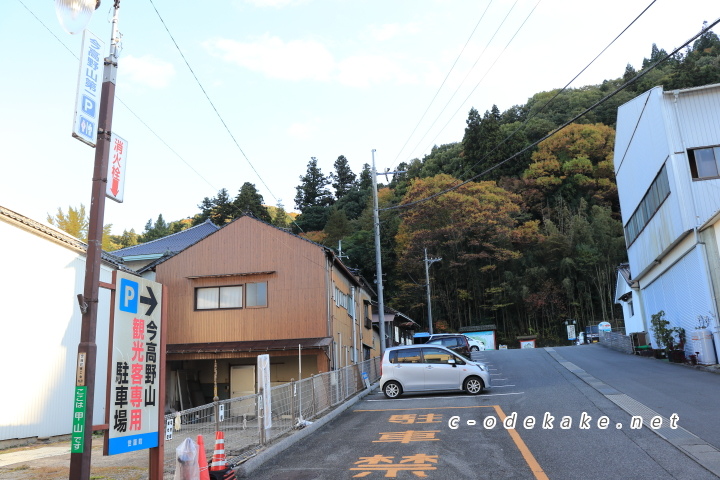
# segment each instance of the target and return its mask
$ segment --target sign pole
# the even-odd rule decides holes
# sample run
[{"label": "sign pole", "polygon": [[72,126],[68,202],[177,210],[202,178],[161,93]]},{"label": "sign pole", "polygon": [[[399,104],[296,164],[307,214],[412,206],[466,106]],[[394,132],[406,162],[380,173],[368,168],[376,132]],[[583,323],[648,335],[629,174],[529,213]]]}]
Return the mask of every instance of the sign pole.
[{"label": "sign pole", "polygon": [[107,168],[111,146],[110,134],[112,129],[112,122],[117,66],[117,27],[119,0],[115,0],[113,20],[112,41],[110,54],[105,60],[99,115],[98,135],[92,182],[92,191],[89,221],[87,254],[83,294],[79,298],[82,315],[81,337],[78,347],[78,359],[76,379],[76,401],[79,391],[84,388],[84,406],[85,410],[82,424],[73,426],[73,435],[82,433],[82,443],[74,443],[71,449],[71,454],[69,478],[73,480],[89,480],[90,475],[97,348],[96,337],[100,268],[101,268],[102,240],[107,179]]}]

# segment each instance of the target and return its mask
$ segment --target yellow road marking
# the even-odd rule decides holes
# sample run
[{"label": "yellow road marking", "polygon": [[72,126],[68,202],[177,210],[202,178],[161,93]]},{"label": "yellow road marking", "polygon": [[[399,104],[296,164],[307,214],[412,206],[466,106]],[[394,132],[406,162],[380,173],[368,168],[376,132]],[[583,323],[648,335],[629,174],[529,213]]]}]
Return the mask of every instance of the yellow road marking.
[{"label": "yellow road marking", "polygon": [[[516,429],[506,429],[536,479],[541,480],[549,480],[544,471],[520,436]],[[354,412],[378,412],[397,411],[420,410],[462,409],[485,408],[490,408],[494,409],[498,416],[501,425],[507,417],[499,405],[482,405],[478,406],[465,406],[443,407],[428,407],[410,408],[388,409],[362,409],[354,410]]]},{"label": "yellow road marking", "polygon": [[[507,429],[508,432],[537,480],[547,480],[548,478],[535,458],[520,436],[516,429]],[[506,416],[499,405],[493,405],[497,413],[501,423],[505,420]]]}]

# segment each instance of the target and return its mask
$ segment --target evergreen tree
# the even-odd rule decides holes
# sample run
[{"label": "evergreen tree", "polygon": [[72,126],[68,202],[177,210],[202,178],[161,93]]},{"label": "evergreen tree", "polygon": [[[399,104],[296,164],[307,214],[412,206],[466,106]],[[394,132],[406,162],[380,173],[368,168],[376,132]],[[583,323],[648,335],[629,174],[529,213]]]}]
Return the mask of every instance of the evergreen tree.
[{"label": "evergreen tree", "polygon": [[193,218],[193,225],[197,225],[203,222],[209,218],[215,225],[222,226],[232,220],[236,215],[236,207],[231,200],[227,189],[222,188],[216,197],[211,198],[205,197],[202,202],[198,207],[202,212]]},{"label": "evergreen tree", "polygon": [[146,223],[144,231],[141,238],[143,244],[144,243],[164,237],[170,234],[171,232],[169,225],[165,221],[161,213],[153,224],[152,219],[151,219]]},{"label": "evergreen tree", "polygon": [[332,206],[330,210],[327,221],[323,229],[326,235],[325,241],[325,245],[333,248],[337,247],[338,242],[353,232],[353,228],[344,211]]},{"label": "evergreen tree", "polygon": [[353,173],[345,156],[340,155],[334,163],[335,172],[331,175],[332,185],[335,190],[335,196],[336,200],[340,200],[356,186],[357,182],[357,176]]},{"label": "evergreen tree", "polygon": [[250,213],[257,218],[268,223],[273,221],[267,209],[263,204],[264,199],[258,192],[254,184],[245,181],[233,202],[234,211],[231,218],[236,218],[246,213]]},{"label": "evergreen tree", "polygon": [[365,163],[359,177],[359,188],[362,190],[367,190],[372,189],[372,173],[371,168],[369,164]]},{"label": "evergreen tree", "polygon": [[331,194],[326,187],[330,184],[330,180],[322,174],[321,170],[317,164],[317,159],[312,156],[310,162],[308,163],[306,175],[299,177],[302,184],[296,187],[297,193],[295,199],[296,208],[303,212],[308,208],[314,206],[327,206],[333,203]]},{"label": "evergreen tree", "polygon": [[271,223],[275,226],[281,228],[288,228],[289,224],[287,212],[286,212],[282,203],[278,203],[276,210]]}]

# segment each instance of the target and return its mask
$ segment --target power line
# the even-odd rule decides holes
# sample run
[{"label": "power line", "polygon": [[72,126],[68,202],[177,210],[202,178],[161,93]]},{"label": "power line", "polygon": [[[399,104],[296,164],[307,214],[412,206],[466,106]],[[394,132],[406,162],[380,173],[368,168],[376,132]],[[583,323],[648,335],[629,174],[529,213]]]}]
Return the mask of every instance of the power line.
[{"label": "power line", "polygon": [[430,148],[438,137],[455,117],[460,110],[467,102],[474,92],[479,86],[495,65],[507,49],[535,10],[542,0],[538,0],[537,4],[533,8],[520,26],[488,69],[483,76],[456,110],[450,117],[446,123],[436,135],[426,149]]},{"label": "power line", "polygon": [[454,190],[488,173],[529,150],[545,140],[558,133],[569,125],[589,112],[593,110],[653,70],[660,64],[679,53],[685,47],[708,31],[720,22],[720,17],[711,24],[705,27],[697,34],[678,47],[670,53],[633,77],[615,90],[601,99],[600,100],[540,139],[516,153],[476,175],[460,183],[446,189],[424,198],[408,203],[380,209],[382,211],[411,207],[438,197]]},{"label": "power line", "polygon": [[155,6],[152,0],[149,1],[155,11],[162,24],[189,70],[215,113],[229,135],[235,145],[247,162],[260,181],[277,203],[278,200],[258,172],[241,147],[233,134],[207,93],[205,89],[187,60],[172,34],[166,24],[164,20]]},{"label": "power line", "polygon": [[[470,74],[484,54],[492,42],[495,37],[511,14],[518,1],[516,0],[515,2],[505,16],[502,21],[493,34],[474,63],[468,71],[468,72],[451,96],[430,126],[419,140],[411,152],[410,157],[412,157],[412,155],[422,141],[428,134],[432,129],[442,114],[451,102],[460,89],[464,84]],[[497,58],[493,64],[494,65],[500,57],[504,53],[505,49],[504,49]],[[457,111],[451,116],[452,120],[457,112]],[[447,126],[447,123],[441,130],[438,134]],[[492,65],[483,78],[484,78],[492,67]],[[472,90],[474,91],[477,86]],[[513,38],[516,36],[514,34]]]},{"label": "power line", "polygon": [[473,165],[467,167],[466,171],[471,172],[474,167],[480,164],[499,148],[510,140],[513,136],[526,127],[528,122],[544,111],[561,94],[583,73],[612,45],[643,15],[647,12],[647,10],[658,0],[653,0],[634,20],[623,29],[620,33],[577,74],[561,89],[556,92],[540,109],[533,113],[528,115],[521,125],[495,146]]},{"label": "power line", "polygon": [[[206,183],[215,190],[218,190],[177,152],[145,122],[124,102],[116,95],[116,100],[120,103],[159,140],[197,175]],[[56,39],[75,59],[79,60],[78,55],[74,52],[59,38],[52,31],[33,11],[28,8],[22,0],[17,1]]]},{"label": "power line", "polygon": [[437,97],[459,60],[484,17],[493,1],[491,0],[488,4],[472,31],[441,84],[414,128],[397,155],[393,163],[394,164],[400,156],[400,155],[407,145],[427,113]]}]

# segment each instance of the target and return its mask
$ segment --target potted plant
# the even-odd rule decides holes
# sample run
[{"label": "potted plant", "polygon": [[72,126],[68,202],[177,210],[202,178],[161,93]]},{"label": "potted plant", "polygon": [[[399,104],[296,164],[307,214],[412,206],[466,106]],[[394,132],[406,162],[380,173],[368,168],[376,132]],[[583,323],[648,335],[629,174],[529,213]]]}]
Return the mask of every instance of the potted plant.
[{"label": "potted plant", "polygon": [[[666,356],[670,361],[678,363],[683,363],[685,359],[684,349],[686,337],[684,328],[680,327],[669,328],[670,322],[664,318],[666,312],[662,311],[655,314],[651,315],[651,323],[653,332],[658,342],[664,349]],[[656,351],[656,359],[658,355]]]},{"label": "potted plant", "polygon": [[668,353],[668,357],[671,362],[680,363],[684,363],[685,359],[685,352],[684,350],[686,337],[684,328],[680,327],[671,328],[672,338]]}]

